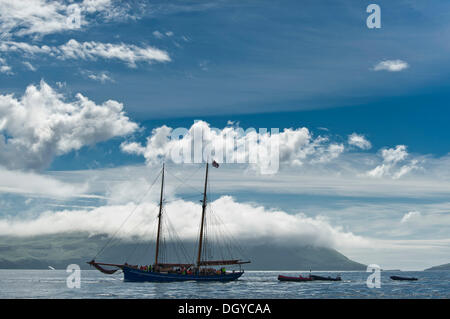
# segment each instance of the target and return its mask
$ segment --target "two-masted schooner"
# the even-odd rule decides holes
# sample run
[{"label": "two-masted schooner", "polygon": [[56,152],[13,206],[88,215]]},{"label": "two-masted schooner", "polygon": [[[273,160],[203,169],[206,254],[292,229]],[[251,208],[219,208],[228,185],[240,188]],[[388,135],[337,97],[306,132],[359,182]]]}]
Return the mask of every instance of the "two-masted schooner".
[{"label": "two-masted schooner", "polygon": [[[163,211],[164,177],[165,168],[163,163],[161,183],[161,191],[159,204],[158,223],[156,242],[155,258],[153,265],[144,268],[127,264],[117,264],[97,262],[93,259],[87,263],[106,274],[113,274],[119,269],[123,270],[124,277],[124,281],[133,282],[162,282],[185,281],[232,281],[237,279],[242,276],[244,272],[241,266],[243,264],[250,263],[250,261],[243,261],[239,259],[217,260],[207,260],[202,254],[205,236],[205,217],[207,205],[207,198],[208,176],[209,163],[206,163],[206,169],[203,196],[202,205],[202,210],[196,262],[186,263],[163,263],[159,260],[161,236],[161,219]],[[222,267],[228,265],[238,265],[240,270],[227,271]],[[217,168],[220,165],[213,160],[212,165]],[[116,269],[105,269],[104,266],[112,267]],[[223,266],[218,269],[213,268]]]}]

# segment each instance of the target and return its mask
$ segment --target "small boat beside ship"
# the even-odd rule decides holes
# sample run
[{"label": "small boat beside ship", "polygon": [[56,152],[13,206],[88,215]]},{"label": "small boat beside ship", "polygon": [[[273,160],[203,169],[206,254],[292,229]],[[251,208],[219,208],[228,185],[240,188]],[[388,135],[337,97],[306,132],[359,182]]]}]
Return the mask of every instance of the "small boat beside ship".
[{"label": "small boat beside ship", "polygon": [[329,276],[325,277],[316,275],[310,275],[313,281],[340,281],[342,280],[340,276],[334,277],[334,278]]},{"label": "small boat beside ship", "polygon": [[312,281],[312,278],[310,277],[303,277],[300,275],[297,277],[289,276],[279,275],[278,278],[279,281],[283,281],[300,282],[305,282]]},{"label": "small boat beside ship", "polygon": [[393,280],[400,281],[416,281],[419,279],[414,277],[409,277],[395,276],[391,276],[389,277]]},{"label": "small boat beside ship", "polygon": [[315,275],[310,274],[308,277],[304,277],[300,275],[298,277],[290,276],[279,275],[278,278],[279,281],[285,281],[300,282],[319,281],[341,281],[341,277],[339,276],[332,278],[334,277],[327,276],[327,277]]}]

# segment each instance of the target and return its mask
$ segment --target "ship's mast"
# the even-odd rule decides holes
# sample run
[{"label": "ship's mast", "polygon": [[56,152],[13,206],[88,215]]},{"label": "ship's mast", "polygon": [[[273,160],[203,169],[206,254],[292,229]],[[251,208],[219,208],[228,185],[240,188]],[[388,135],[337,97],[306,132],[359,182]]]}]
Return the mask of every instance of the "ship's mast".
[{"label": "ship's mast", "polygon": [[197,262],[197,267],[200,267],[202,249],[203,239],[203,234],[205,215],[207,203],[207,190],[208,172],[208,168],[209,164],[207,162],[206,164],[206,169],[205,180],[203,197],[202,206],[202,215],[200,232],[199,243],[198,253]]},{"label": "ship's mast", "polygon": [[158,263],[158,259],[160,242],[161,222],[161,218],[163,206],[163,201],[164,181],[164,171],[165,171],[164,167],[164,163],[163,162],[162,175],[161,187],[160,200],[159,208],[158,221],[158,227],[156,244],[155,263],[155,267]]}]

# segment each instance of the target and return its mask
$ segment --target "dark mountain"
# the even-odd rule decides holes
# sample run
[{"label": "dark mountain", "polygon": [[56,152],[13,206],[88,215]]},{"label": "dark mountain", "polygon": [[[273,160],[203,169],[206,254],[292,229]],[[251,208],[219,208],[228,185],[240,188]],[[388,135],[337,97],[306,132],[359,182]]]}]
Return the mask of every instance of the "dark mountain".
[{"label": "dark mountain", "polygon": [[245,269],[260,270],[345,270],[366,270],[367,266],[356,262],[349,259],[344,255],[333,249],[321,247],[307,246],[290,247],[266,246],[252,246],[247,249],[252,258],[252,263]]},{"label": "dark mountain", "polygon": [[[0,268],[7,269],[46,269],[50,266],[60,269],[65,269],[69,264],[76,263],[83,269],[91,269],[85,262],[92,259],[105,245],[110,239],[105,236],[96,236],[92,237],[82,234],[68,234],[66,235],[53,235],[33,237],[0,237]],[[249,245],[245,247],[245,258],[251,259],[252,263],[244,266],[248,270],[365,270],[366,266],[351,260],[335,250],[329,248],[309,246],[286,247],[273,245],[263,245]],[[153,262],[154,250],[154,242],[143,242],[138,240],[125,242],[117,239],[110,242],[96,260],[105,262],[120,263],[127,262],[131,264],[148,264]],[[190,261],[195,254],[195,243],[186,243],[183,250],[177,245],[173,245],[162,251],[162,256],[173,262],[186,261],[185,255]],[[177,253],[169,255],[168,251]]]},{"label": "dark mountain", "polygon": [[435,266],[424,270],[427,271],[435,271],[450,270],[450,263],[446,264],[442,264],[444,265]]}]

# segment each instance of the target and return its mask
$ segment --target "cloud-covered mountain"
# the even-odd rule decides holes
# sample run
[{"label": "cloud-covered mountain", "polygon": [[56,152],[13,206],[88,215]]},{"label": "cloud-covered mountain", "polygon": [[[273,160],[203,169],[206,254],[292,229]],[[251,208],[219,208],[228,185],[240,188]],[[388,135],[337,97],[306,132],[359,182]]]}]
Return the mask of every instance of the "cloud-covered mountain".
[{"label": "cloud-covered mountain", "polygon": [[[171,142],[166,137],[182,126],[188,133],[202,127],[207,148],[222,145],[222,137],[230,133],[240,147],[257,136],[262,149],[279,139],[279,169],[269,176],[257,175],[262,165],[224,164],[212,176],[212,190],[217,209],[240,238],[255,246],[258,241],[319,246],[337,250],[365,263],[379,263],[383,268],[402,267],[419,269],[446,262],[449,254],[450,137],[448,100],[449,46],[441,39],[449,29],[450,2],[435,1],[430,5],[418,0],[396,1],[381,0],[383,28],[375,30],[366,28],[366,4],[348,5],[348,1],[287,1],[282,7],[270,0],[261,0],[253,5],[237,0],[220,1],[72,0],[0,0],[0,225],[0,235],[22,239],[28,236],[64,236],[80,232],[113,234],[123,217],[137,204],[138,222],[155,216],[145,210],[155,208],[156,198],[138,204],[164,159],[178,179],[190,176],[201,184],[204,174],[195,174],[196,167],[172,164],[171,152],[192,142],[190,134]],[[174,212],[181,234],[192,240],[199,211],[198,190],[176,183],[176,178],[168,182],[167,208]],[[251,133],[251,128],[279,128],[274,135]],[[127,231],[145,239],[145,222]],[[239,160],[251,157],[250,153],[237,147],[233,159]]]},{"label": "cloud-covered mountain", "polygon": [[[37,236],[20,238],[0,236],[0,268],[7,269],[46,269],[50,266],[60,269],[65,269],[71,263],[79,264],[82,269],[92,269],[86,263],[96,255],[108,240],[107,236],[98,236],[90,237],[85,233],[79,233],[68,235],[57,235]],[[274,244],[266,244],[262,245],[252,244],[244,247],[246,256],[253,262],[244,268],[250,270],[365,270],[366,266],[351,260],[333,249],[315,246],[307,246],[298,243],[290,247],[281,246]],[[97,261],[117,263],[127,262],[133,264],[148,264],[153,263],[154,249],[154,241],[137,241],[119,242],[111,245],[98,257]],[[195,246],[192,242],[185,244],[187,252],[194,252]]]}]

